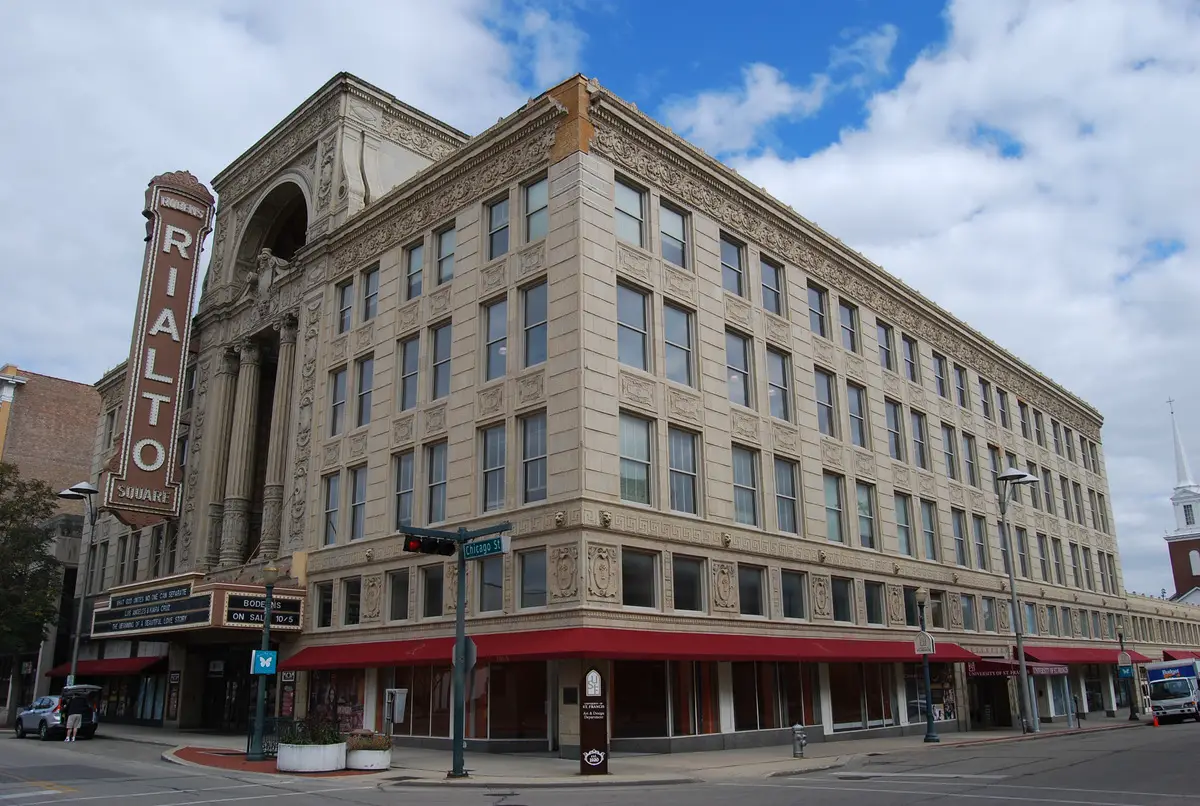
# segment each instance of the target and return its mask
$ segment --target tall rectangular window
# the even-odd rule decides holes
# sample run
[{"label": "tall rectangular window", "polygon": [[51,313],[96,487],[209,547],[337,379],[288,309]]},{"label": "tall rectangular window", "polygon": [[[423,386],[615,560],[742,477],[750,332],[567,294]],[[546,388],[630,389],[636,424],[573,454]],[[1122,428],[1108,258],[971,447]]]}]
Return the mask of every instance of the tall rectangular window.
[{"label": "tall rectangular window", "polygon": [[545,606],[547,597],[547,564],[546,550],[523,551],[519,555],[520,591],[520,607],[524,608]]},{"label": "tall rectangular window", "polygon": [[760,262],[763,302],[763,306],[766,311],[779,316],[783,316],[785,311],[785,298],[784,271],[782,267],[762,257]]},{"label": "tall rectangular window", "polygon": [[394,457],[395,491],[395,525],[397,530],[413,524],[413,499],[415,484],[414,454],[411,450]]},{"label": "tall rectangular window", "polygon": [[523,309],[524,367],[531,367],[545,362],[548,354],[547,332],[548,326],[547,282],[543,282],[522,289]]},{"label": "tall rectangular window", "polygon": [[869,581],[864,583],[864,602],[866,610],[867,623],[874,625],[885,625],[885,596],[883,583]]},{"label": "tall rectangular window", "polygon": [[337,333],[345,333],[350,329],[352,322],[353,300],[353,283],[348,281],[337,286],[335,292],[337,307]]},{"label": "tall rectangular window", "polygon": [[912,411],[910,417],[912,430],[914,463],[920,468],[928,470],[930,465],[928,452],[926,418],[922,412]]},{"label": "tall rectangular window", "polygon": [[725,335],[727,372],[729,398],[732,403],[747,407],[751,407],[751,354],[749,338],[732,331],[727,330]]},{"label": "tall rectangular window", "polygon": [[450,391],[451,377],[451,362],[452,328],[450,322],[436,327],[431,330],[431,341],[433,350],[432,359],[432,388],[431,399],[436,400],[448,395]]},{"label": "tall rectangular window", "polygon": [[1117,581],[1116,568],[1116,560],[1114,555],[1108,554],[1108,563],[1107,574],[1109,582],[1109,589],[1112,594],[1120,594]]},{"label": "tall rectangular window", "polygon": [[418,243],[406,249],[406,291],[405,300],[411,300],[420,296],[422,292],[422,284],[424,257],[424,248],[423,243]]},{"label": "tall rectangular window", "polygon": [[[993,490],[995,495],[1000,495],[1000,485],[999,476],[1002,471],[1000,451],[998,447],[989,444],[988,449],[990,474],[993,482]],[[1014,485],[1014,487],[1019,487],[1019,485]]]},{"label": "tall rectangular window", "polygon": [[1107,572],[1107,556],[1105,552],[1101,551],[1097,551],[1096,556],[1098,567],[1100,584],[1103,593],[1110,593]]},{"label": "tall rectangular window", "polygon": [[649,365],[648,336],[649,328],[648,295],[623,284],[617,287],[618,351],[618,359],[620,363],[642,370],[647,370]]},{"label": "tall rectangular window", "polygon": [[507,298],[502,298],[484,306],[485,329],[485,382],[503,377],[506,373],[507,341]]},{"label": "tall rectangular window", "polygon": [[1100,531],[1106,534],[1111,534],[1109,526],[1108,513],[1105,496],[1098,493],[1098,500],[1100,519]]},{"label": "tall rectangular window", "polygon": [[1063,440],[1066,457],[1072,462],[1076,461],[1074,433],[1070,427],[1063,426]]},{"label": "tall rectangular window", "polygon": [[400,357],[400,386],[398,398],[399,408],[403,411],[415,408],[417,404],[420,360],[420,341],[419,336],[413,336],[401,342],[398,350]]},{"label": "tall rectangular window", "polygon": [[1062,456],[1064,451],[1063,451],[1061,427],[1058,421],[1052,418],[1051,421],[1051,428],[1053,443],[1053,447],[1057,455]]},{"label": "tall rectangular window", "polygon": [[504,558],[500,555],[495,555],[478,560],[475,567],[478,579],[478,613],[491,612],[503,610],[504,566]]},{"label": "tall rectangular window", "polygon": [[379,269],[375,267],[364,273],[362,279],[362,302],[361,321],[365,322],[374,318],[378,309],[379,281]]},{"label": "tall rectangular window", "polygon": [[834,577],[831,580],[831,588],[834,622],[855,623],[854,589],[853,579]]},{"label": "tall rectangular window", "polygon": [[681,268],[688,268],[687,255],[686,220],[684,214],[665,204],[660,204],[660,246],[662,257],[665,261]]},{"label": "tall rectangular window", "polygon": [[818,418],[819,430],[822,435],[837,437],[837,421],[835,397],[834,377],[830,373],[818,368],[814,368],[814,380]]},{"label": "tall rectangular window", "polygon": [[989,550],[987,540],[987,521],[981,516],[975,515],[973,518],[973,530],[974,538],[976,567],[980,570],[988,570],[990,566],[989,557]]},{"label": "tall rectangular window", "polygon": [[960,594],[960,604],[963,620],[963,629],[969,631],[974,631],[978,630],[975,609],[975,596],[967,594]]},{"label": "tall rectangular window", "polygon": [[[1036,487],[1032,487],[1030,490],[1031,503],[1034,509],[1041,509],[1041,498]],[[1026,471],[1036,478],[1039,474],[1038,466],[1032,462],[1027,462]],[[1016,484],[1015,488],[1017,492],[1014,496],[1019,495],[1020,486]]]},{"label": "tall rectangular window", "polygon": [[696,438],[693,433],[672,426],[668,428],[670,508],[675,511],[698,515],[698,465],[696,453]]},{"label": "tall rectangular window", "polygon": [[1072,583],[1075,587],[1082,588],[1083,582],[1081,572],[1081,561],[1078,543],[1073,542],[1069,544]]},{"label": "tall rectangular window", "polygon": [[1012,426],[1011,419],[1008,394],[1005,390],[996,388],[998,413],[1001,425],[1005,428],[1011,429]]},{"label": "tall rectangular window", "polygon": [[330,436],[336,436],[342,433],[345,427],[345,414],[347,391],[347,368],[343,367],[330,373]]},{"label": "tall rectangular window", "polygon": [[365,537],[365,527],[367,484],[367,468],[366,465],[350,469],[350,484],[352,496],[351,507],[350,540],[357,540]]},{"label": "tall rectangular window", "polygon": [[1043,417],[1041,412],[1035,409],[1033,412],[1034,430],[1035,440],[1038,445],[1043,448],[1047,447],[1044,429]]},{"label": "tall rectangular window", "polygon": [[757,508],[758,500],[758,457],[756,452],[735,445],[732,450],[734,505],[734,518],[736,522],[753,526],[759,525]]},{"label": "tall rectangular window", "polygon": [[507,253],[509,248],[509,201],[507,196],[487,206],[488,243],[488,260],[495,259]]},{"label": "tall rectangular window", "polygon": [[1091,549],[1083,546],[1082,550],[1082,564],[1084,575],[1084,581],[1087,589],[1094,592],[1096,588],[1092,558]]},{"label": "tall rectangular window", "polygon": [[1059,585],[1065,585],[1064,562],[1062,544],[1061,539],[1053,537],[1052,543],[1055,577],[1055,582]]},{"label": "tall rectangular window", "polygon": [[531,243],[546,236],[548,229],[548,179],[544,178],[524,187],[525,200],[526,242]]},{"label": "tall rectangular window", "polygon": [[828,339],[828,292],[822,288],[809,283],[807,287],[807,295],[809,311],[810,326],[811,332]]},{"label": "tall rectangular window", "polygon": [[1101,466],[1099,458],[1097,443],[1089,442],[1088,447],[1089,454],[1091,459],[1092,471],[1093,472],[1098,474],[1102,472]]},{"label": "tall rectangular window", "polygon": [[885,399],[885,412],[886,426],[888,433],[889,453],[892,458],[898,461],[905,461],[905,445],[903,431],[903,417],[901,404],[895,401]]},{"label": "tall rectangular window", "polygon": [[996,613],[997,607],[996,599],[993,597],[982,597],[982,616],[983,630],[989,632],[997,632],[997,627]]},{"label": "tall rectangular window", "polygon": [[797,487],[798,466],[793,462],[776,456],[774,463],[778,529],[782,531],[797,534],[799,533],[799,499]]},{"label": "tall rectangular window", "polygon": [[387,576],[389,601],[388,620],[395,621],[409,619],[409,568],[403,568],[389,572]]},{"label": "tall rectangular window", "polygon": [[847,394],[851,442],[858,447],[869,447],[869,436],[866,417],[867,409],[866,390],[862,387],[852,383],[847,383]]},{"label": "tall rectangular window", "polygon": [[884,369],[896,371],[896,359],[894,345],[894,331],[891,326],[877,320],[877,336],[880,364]]},{"label": "tall rectangular window", "polygon": [[316,584],[315,589],[317,604],[317,615],[316,622],[318,628],[327,628],[332,626],[333,601],[333,582]]},{"label": "tall rectangular window", "polygon": [[622,413],[619,420],[620,435],[619,440],[620,462],[620,495],[622,500],[649,505],[651,500],[651,425],[647,420],[628,414]]},{"label": "tall rectangular window", "polygon": [[956,364],[954,367],[955,383],[957,400],[960,407],[970,409],[970,398],[969,394],[967,370],[963,367]]},{"label": "tall rectangular window", "polygon": [[1030,579],[1029,547],[1027,530],[1021,527],[1017,527],[1016,530],[1018,559],[1019,559],[1018,568],[1022,577]]},{"label": "tall rectangular window", "polygon": [[693,385],[693,346],[692,342],[693,326],[693,316],[691,312],[669,303],[663,303],[664,331],[665,372],[669,380],[689,386]]},{"label": "tall rectangular window", "polygon": [[437,280],[439,285],[449,282],[453,279],[455,266],[456,230],[452,227],[436,234],[437,248]]},{"label": "tall rectangular window", "polygon": [[990,420],[994,419],[993,411],[992,390],[990,382],[982,378],[979,378],[979,387],[981,406],[981,412],[986,419]]},{"label": "tall rectangular window", "polygon": [[1018,411],[1022,436],[1027,440],[1032,439],[1032,433],[1030,415],[1030,410],[1028,405],[1022,401],[1018,401]]},{"label": "tall rectangular window", "polygon": [[842,477],[829,473],[824,473],[823,478],[825,511],[827,523],[827,539],[832,542],[844,543],[843,520],[843,504]]},{"label": "tall rectangular window", "polygon": [[922,499],[920,503],[922,520],[922,529],[926,559],[936,562],[940,559],[937,510],[934,502]]},{"label": "tall rectangular window", "polygon": [[741,615],[762,616],[765,612],[765,587],[764,583],[765,567],[748,565],[738,562],[739,611]]},{"label": "tall rectangular window", "polygon": [[1050,469],[1042,469],[1042,484],[1044,495],[1044,500],[1046,511],[1053,515],[1055,514],[1054,491],[1052,481],[1052,475]]},{"label": "tall rectangular window", "polygon": [[659,555],[655,553],[636,551],[624,547],[621,551],[621,572],[622,604],[628,606],[652,608],[658,606],[657,591],[658,563]]},{"label": "tall rectangular window", "polygon": [[443,615],[444,607],[444,564],[437,563],[421,567],[423,603],[422,614],[424,618],[435,618]]},{"label": "tall rectangular window", "polygon": [[1038,548],[1039,560],[1039,564],[1041,575],[1041,579],[1046,582],[1052,582],[1052,578],[1050,574],[1050,558],[1047,537],[1039,532],[1036,536]]},{"label": "tall rectangular window", "polygon": [[482,433],[482,446],[483,508],[485,512],[504,508],[506,495],[506,426],[502,424],[484,429]]},{"label": "tall rectangular window", "polygon": [[441,442],[427,447],[426,451],[427,471],[427,518],[429,523],[438,523],[446,520],[447,489],[447,443]]},{"label": "tall rectangular window", "polygon": [[977,487],[981,487],[978,469],[976,444],[974,435],[964,433],[962,436],[963,459],[967,484]]},{"label": "tall rectangular window", "polygon": [[1083,505],[1083,497],[1081,485],[1077,482],[1072,482],[1073,499],[1075,510],[1075,519],[1082,525],[1086,525],[1086,516]]},{"label": "tall rectangular window", "polygon": [[547,496],[547,427],[545,411],[520,418],[522,441],[522,463],[521,467],[522,503],[528,503],[545,500]]},{"label": "tall rectangular window", "polygon": [[850,352],[859,352],[859,323],[858,308],[842,299],[839,303],[839,320],[843,347]]},{"label": "tall rectangular window", "polygon": [[782,601],[784,618],[807,619],[806,601],[807,597],[807,575],[803,572],[783,570],[781,574]]},{"label": "tall rectangular window", "polygon": [[618,179],[615,183],[615,221],[616,235],[620,240],[638,247],[644,247],[644,195],[641,190],[636,189]]},{"label": "tall rectangular window", "polygon": [[950,396],[948,374],[948,362],[946,358],[935,351],[932,355],[935,378],[935,384],[938,395],[949,400]]},{"label": "tall rectangular window", "polygon": [[952,508],[951,512],[956,562],[959,566],[969,567],[969,559],[966,514],[961,510]]},{"label": "tall rectangular window", "polygon": [[953,427],[946,425],[942,425],[942,436],[945,468],[948,479],[959,480],[959,465],[957,453],[956,436]]},{"label": "tall rectangular window", "polygon": [[743,250],[741,245],[722,234],[720,238],[720,254],[722,266],[722,283],[725,290],[738,296],[744,296],[745,285],[743,263]]},{"label": "tall rectangular window", "polygon": [[911,382],[916,383],[920,383],[920,365],[918,345],[915,339],[906,335],[902,336],[903,356],[905,368],[905,377]]},{"label": "tall rectangular window", "polygon": [[856,506],[860,544],[866,548],[877,548],[875,517],[875,489],[873,485],[858,481],[856,485]]},{"label": "tall rectangular window", "polygon": [[777,350],[769,348],[767,352],[768,376],[768,401],[771,415],[782,420],[790,420],[791,414],[790,368],[791,364],[791,357]]},{"label": "tall rectangular window", "polygon": [[324,545],[336,545],[339,525],[340,495],[340,473],[334,473],[323,477],[324,521]]},{"label": "tall rectangular window", "polygon": [[371,409],[373,388],[373,357],[366,357],[356,361],[356,377],[357,381],[356,396],[356,427],[361,427],[370,423],[372,413]]},{"label": "tall rectangular window", "polygon": [[894,496],[895,514],[899,551],[903,554],[913,557],[917,556],[915,543],[912,532],[912,515],[911,498],[907,495],[895,492]]},{"label": "tall rectangular window", "polygon": [[1083,465],[1085,469],[1090,471],[1094,468],[1092,468],[1087,445],[1087,440],[1083,435],[1079,435],[1079,454]]}]

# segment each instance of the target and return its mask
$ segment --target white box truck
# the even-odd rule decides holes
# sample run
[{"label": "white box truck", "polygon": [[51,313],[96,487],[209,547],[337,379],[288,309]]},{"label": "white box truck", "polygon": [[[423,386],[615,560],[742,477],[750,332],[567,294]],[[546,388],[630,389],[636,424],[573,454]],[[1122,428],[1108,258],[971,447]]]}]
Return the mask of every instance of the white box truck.
[{"label": "white box truck", "polygon": [[1200,722],[1200,660],[1185,660],[1154,662],[1144,665],[1149,688],[1149,698],[1153,713],[1160,721],[1192,718]]}]

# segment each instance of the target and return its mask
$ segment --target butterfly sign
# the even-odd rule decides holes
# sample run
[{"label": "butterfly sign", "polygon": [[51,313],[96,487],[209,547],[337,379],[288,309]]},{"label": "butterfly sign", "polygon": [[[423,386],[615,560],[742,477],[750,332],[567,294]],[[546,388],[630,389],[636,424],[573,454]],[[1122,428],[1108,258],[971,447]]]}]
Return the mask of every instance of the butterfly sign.
[{"label": "butterfly sign", "polygon": [[277,652],[266,650],[253,650],[251,661],[251,673],[261,675],[270,675],[275,673],[277,669]]}]

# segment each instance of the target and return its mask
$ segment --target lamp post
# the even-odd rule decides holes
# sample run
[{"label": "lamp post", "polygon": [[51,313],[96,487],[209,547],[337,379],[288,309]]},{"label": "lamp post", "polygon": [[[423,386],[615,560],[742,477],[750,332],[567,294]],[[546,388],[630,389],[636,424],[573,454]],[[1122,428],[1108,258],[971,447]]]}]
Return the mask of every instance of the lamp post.
[{"label": "lamp post", "polygon": [[[1129,705],[1130,711],[1128,721],[1140,721],[1136,714],[1134,696],[1135,691],[1132,678],[1126,678],[1126,688],[1129,700]],[[1126,654],[1123,632],[1118,632],[1118,636],[1120,647],[1120,660],[1126,660]],[[1129,665],[1132,671],[1132,664]]]},{"label": "lamp post", "polygon": [[[247,757],[248,761],[264,761],[263,742],[266,702],[267,675],[260,675],[257,693],[254,729],[250,747]],[[262,572],[265,589],[264,618],[261,649],[265,652],[270,649],[270,629],[272,614],[273,587],[279,577],[279,570],[272,564],[268,564]]]},{"label": "lamp post", "polygon": [[1001,534],[1007,557],[1007,569],[1012,615],[1012,624],[1015,635],[1019,667],[1020,694],[1019,707],[1024,731],[1040,732],[1039,720],[1033,719],[1029,688],[1028,673],[1024,651],[1023,635],[1019,605],[1015,584],[1014,569],[1016,560],[1006,521],[1008,503],[1017,485],[1032,485],[1038,482],[1037,478],[1023,471],[1011,467],[997,475]]},{"label": "lamp post", "polygon": [[93,538],[95,523],[95,512],[91,498],[98,493],[98,489],[90,482],[84,481],[58,493],[58,497],[65,500],[84,500],[87,519],[87,535],[81,539],[80,555],[78,566],[82,567],[83,575],[82,585],[77,581],[76,586],[77,594],[75,603],[76,615],[68,680],[68,685],[73,685],[76,677],[83,618],[84,603],[87,595],[87,586],[90,579],[91,561],[90,544]]},{"label": "lamp post", "polygon": [[[937,735],[932,709],[932,691],[929,658],[928,654],[922,655],[925,696],[926,728],[925,743],[939,743],[941,738]],[[919,587],[915,593],[919,614],[919,625],[922,632],[926,632],[926,607],[928,600],[928,590],[924,587]]]}]

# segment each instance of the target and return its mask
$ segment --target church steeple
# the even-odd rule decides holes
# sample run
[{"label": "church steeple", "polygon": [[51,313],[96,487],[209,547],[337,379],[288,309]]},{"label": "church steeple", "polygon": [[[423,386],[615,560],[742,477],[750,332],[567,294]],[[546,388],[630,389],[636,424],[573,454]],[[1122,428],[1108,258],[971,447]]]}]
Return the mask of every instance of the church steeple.
[{"label": "church steeple", "polygon": [[1188,488],[1196,486],[1175,417],[1172,400],[1167,400],[1170,408],[1174,442],[1174,449],[1177,480],[1175,489]]}]

